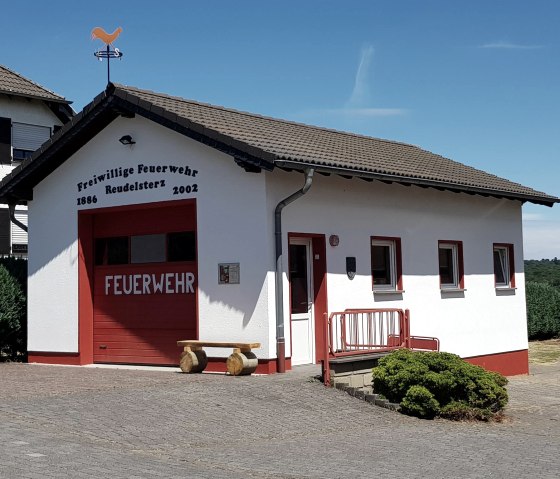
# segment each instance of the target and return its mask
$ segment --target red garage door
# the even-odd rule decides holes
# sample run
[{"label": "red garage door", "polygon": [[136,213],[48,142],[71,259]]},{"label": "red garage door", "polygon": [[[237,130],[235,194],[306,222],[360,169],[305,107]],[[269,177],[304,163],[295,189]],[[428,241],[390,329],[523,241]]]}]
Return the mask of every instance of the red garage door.
[{"label": "red garage door", "polygon": [[180,352],[176,345],[176,340],[197,338],[197,274],[196,251],[196,211],[194,203],[162,208],[146,208],[97,214],[93,218],[94,252],[94,290],[93,294],[94,362],[130,363],[135,364],[177,364]]}]

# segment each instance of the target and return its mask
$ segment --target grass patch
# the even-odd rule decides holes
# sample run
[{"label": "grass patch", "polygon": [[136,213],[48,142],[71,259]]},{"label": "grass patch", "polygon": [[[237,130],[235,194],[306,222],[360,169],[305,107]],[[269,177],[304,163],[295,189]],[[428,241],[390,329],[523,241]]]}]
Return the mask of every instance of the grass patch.
[{"label": "grass patch", "polygon": [[550,339],[552,340],[534,341],[529,342],[529,362],[533,364],[547,364],[554,363],[560,360],[560,339]]}]

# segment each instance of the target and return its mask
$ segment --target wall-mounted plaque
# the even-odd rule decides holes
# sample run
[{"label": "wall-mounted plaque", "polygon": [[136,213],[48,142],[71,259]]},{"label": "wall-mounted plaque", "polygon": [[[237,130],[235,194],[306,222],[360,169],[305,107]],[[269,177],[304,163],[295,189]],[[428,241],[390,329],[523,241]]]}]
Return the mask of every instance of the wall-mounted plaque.
[{"label": "wall-mounted plaque", "polygon": [[222,263],[218,265],[219,269],[218,274],[219,284],[240,284],[240,263]]}]

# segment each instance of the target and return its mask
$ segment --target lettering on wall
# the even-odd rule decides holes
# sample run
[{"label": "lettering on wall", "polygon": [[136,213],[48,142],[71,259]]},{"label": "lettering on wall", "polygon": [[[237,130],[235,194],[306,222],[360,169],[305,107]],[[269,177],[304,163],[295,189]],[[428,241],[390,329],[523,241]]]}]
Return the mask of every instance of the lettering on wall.
[{"label": "lettering on wall", "polygon": [[[151,165],[139,164],[135,167],[115,167],[99,173],[76,183],[78,193],[77,202],[78,206],[97,204],[99,195],[118,195],[138,191],[146,191],[158,189],[165,189],[172,195],[184,196],[198,193],[199,189],[197,181],[199,171],[188,166],[164,165]],[[166,177],[153,178],[159,174]]]},{"label": "lettering on wall", "polygon": [[183,273],[136,274],[106,275],[104,281],[104,287],[105,295],[141,295],[164,294],[191,294],[195,292],[194,288],[195,276],[192,272],[181,272]]}]

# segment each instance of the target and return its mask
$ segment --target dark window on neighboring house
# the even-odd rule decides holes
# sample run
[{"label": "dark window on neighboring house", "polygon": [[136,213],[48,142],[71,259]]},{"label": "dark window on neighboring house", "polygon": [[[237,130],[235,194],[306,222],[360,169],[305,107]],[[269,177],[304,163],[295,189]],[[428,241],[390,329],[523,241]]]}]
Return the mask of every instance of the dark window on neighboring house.
[{"label": "dark window on neighboring house", "polygon": [[11,118],[0,118],[0,164],[11,164]]},{"label": "dark window on neighboring house", "polygon": [[11,254],[11,228],[9,212],[8,208],[0,208],[0,254]]},{"label": "dark window on neighboring house", "polygon": [[13,161],[22,161],[32,156],[33,152],[34,151],[13,148],[15,149],[12,150],[13,156]]}]

